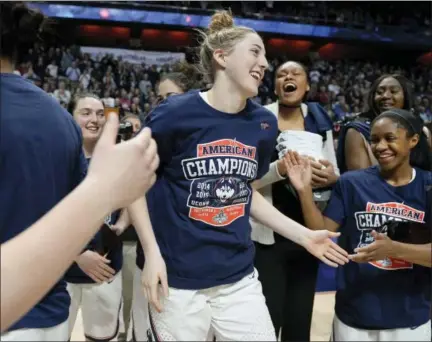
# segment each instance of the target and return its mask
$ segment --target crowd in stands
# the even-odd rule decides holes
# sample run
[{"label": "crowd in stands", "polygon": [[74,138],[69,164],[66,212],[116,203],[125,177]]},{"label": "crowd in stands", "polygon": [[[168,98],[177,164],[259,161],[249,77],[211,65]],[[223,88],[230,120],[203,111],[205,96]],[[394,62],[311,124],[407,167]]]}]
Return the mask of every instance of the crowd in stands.
[{"label": "crowd in stands", "polygon": [[[385,26],[391,26],[400,30],[428,34],[432,34],[430,8],[427,2],[368,2],[304,1],[290,2],[268,1],[245,2],[236,1],[133,1],[127,3],[127,6],[134,6],[148,8],[155,8],[172,11],[191,11],[204,14],[216,10],[229,7],[235,16],[265,19],[282,20],[290,22],[295,22],[336,26],[351,27],[373,30]],[[109,1],[116,6],[126,5],[120,1]]]},{"label": "crowd in stands", "polygon": [[[66,108],[75,94],[79,92],[92,92],[101,97],[106,106],[120,107],[122,115],[131,113],[137,115],[143,120],[149,112],[158,102],[155,87],[162,74],[169,72],[171,68],[168,64],[161,67],[153,65],[137,65],[114,59],[110,54],[93,59],[87,54],[82,54],[78,46],[45,48],[41,45],[36,44],[23,58],[17,70],[22,76],[32,81],[54,97]],[[407,70],[397,66],[374,63],[343,60],[332,62],[316,59],[305,63],[308,68],[310,89],[307,95],[309,100],[319,102],[333,116],[335,121],[343,120],[347,116],[366,110],[366,97],[371,83],[383,73],[402,73],[412,82],[415,95],[415,109],[427,124],[432,121],[432,67],[421,65],[414,65]],[[264,105],[275,101],[274,88],[274,71],[284,59],[269,60],[270,66],[262,84],[256,101]]]}]

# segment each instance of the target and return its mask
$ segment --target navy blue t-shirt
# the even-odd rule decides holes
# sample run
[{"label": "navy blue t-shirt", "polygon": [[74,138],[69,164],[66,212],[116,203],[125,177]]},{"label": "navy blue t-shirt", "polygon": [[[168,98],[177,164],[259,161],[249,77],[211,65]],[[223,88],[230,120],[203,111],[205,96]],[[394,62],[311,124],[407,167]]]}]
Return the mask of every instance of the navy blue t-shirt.
[{"label": "navy blue t-shirt", "polygon": [[[0,225],[1,244],[24,231],[49,211],[80,183],[86,172],[86,164],[82,149],[82,139],[80,130],[69,113],[61,107],[57,101],[29,81],[15,74],[1,74],[0,79]],[[52,327],[63,322],[68,318],[70,301],[65,282],[61,279],[33,309],[8,330],[14,330],[22,328],[41,328]]]},{"label": "navy blue t-shirt", "polygon": [[[79,284],[84,284],[95,283],[85,272],[84,273],[75,261],[65,274],[65,280],[70,283]],[[119,237],[119,243],[114,250],[110,251],[107,255],[106,258],[111,261],[109,266],[115,270],[116,274],[121,270],[123,261],[122,244]],[[83,252],[87,250],[95,251],[99,248],[103,247],[103,243],[101,233],[99,230],[83,251]],[[121,211],[117,210],[109,215],[105,219],[105,223],[111,225],[116,223],[120,215]],[[86,159],[88,165],[89,165],[91,158]]]},{"label": "navy blue t-shirt", "polygon": [[[335,311],[339,319],[349,326],[366,329],[391,329],[420,326],[430,319],[431,280],[429,268],[392,258],[361,264],[352,261],[337,270],[337,287]],[[374,240],[370,232],[389,220],[410,221],[423,223],[427,210],[427,186],[430,185],[431,172],[417,169],[415,179],[405,186],[394,187],[386,182],[380,175],[378,165],[367,169],[348,172],[342,175],[334,187],[331,199],[324,215],[339,224],[346,250],[352,255],[355,248],[371,244]]]},{"label": "navy blue t-shirt", "polygon": [[[93,279],[92,279],[80,268],[75,261],[68,270],[65,275],[65,280],[70,283],[77,284],[86,284],[95,283]],[[115,275],[121,270],[123,262],[122,243],[119,236],[118,244],[115,249],[109,251],[106,257],[110,262],[108,265],[115,270]],[[103,245],[102,236],[99,230],[94,237],[86,247],[83,252],[87,250],[96,251],[99,249],[102,249]],[[117,210],[105,218],[105,223],[111,225],[116,223],[120,215],[121,210]]]},{"label": "navy blue t-shirt", "polygon": [[[237,281],[253,271],[254,247],[251,237],[251,229],[249,218],[252,195],[251,182],[262,177],[268,170],[273,149],[276,143],[277,131],[277,122],[275,116],[265,108],[249,100],[244,110],[236,114],[230,114],[218,111],[207,104],[196,90],[185,94],[173,96],[160,105],[152,112],[149,126],[158,145],[160,164],[157,181],[147,195],[150,216],[157,240],[167,267],[169,286],[181,289],[202,289]],[[143,256],[140,244],[137,245],[137,266],[143,268]]]}]

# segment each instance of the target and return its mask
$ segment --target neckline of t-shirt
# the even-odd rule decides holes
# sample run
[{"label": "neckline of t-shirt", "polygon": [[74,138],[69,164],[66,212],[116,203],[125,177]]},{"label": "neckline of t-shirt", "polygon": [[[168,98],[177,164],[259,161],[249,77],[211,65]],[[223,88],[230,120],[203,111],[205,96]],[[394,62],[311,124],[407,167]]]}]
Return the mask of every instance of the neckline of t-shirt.
[{"label": "neckline of t-shirt", "polygon": [[6,73],[0,73],[1,76],[0,77],[11,77],[15,78],[26,79],[20,75],[18,75],[12,72],[8,72]]},{"label": "neckline of t-shirt", "polygon": [[229,113],[221,111],[215,108],[208,103],[207,92],[208,91],[197,91],[196,96],[197,94],[198,100],[198,101],[202,102],[207,108],[216,114],[226,116],[224,117],[237,118],[240,116],[242,116],[248,113],[247,109],[249,104],[248,105],[248,100],[245,107],[245,108],[240,111],[241,112],[233,113]]},{"label": "neckline of t-shirt", "polygon": [[389,187],[397,189],[398,188],[402,188],[408,186],[414,182],[417,176],[417,172],[415,168],[413,166],[412,171],[412,175],[411,179],[408,183],[403,185],[395,186],[387,182],[381,175],[379,169],[379,165],[378,167],[377,165],[376,170],[380,178],[384,180],[385,182]]}]

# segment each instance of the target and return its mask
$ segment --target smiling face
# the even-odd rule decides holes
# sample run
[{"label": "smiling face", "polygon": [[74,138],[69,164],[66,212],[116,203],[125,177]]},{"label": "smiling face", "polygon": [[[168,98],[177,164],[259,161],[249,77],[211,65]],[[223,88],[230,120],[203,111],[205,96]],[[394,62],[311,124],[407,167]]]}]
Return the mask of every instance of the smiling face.
[{"label": "smiling face", "polygon": [[277,70],[276,77],[275,88],[275,92],[278,97],[280,102],[286,105],[294,106],[295,105],[299,105],[302,101],[304,97],[306,92],[310,90],[305,69],[303,68],[301,64],[295,62],[289,61],[284,64]]},{"label": "smiling face", "polygon": [[244,37],[235,44],[233,49],[229,53],[219,50],[215,51],[217,61],[221,64],[228,79],[239,88],[240,92],[247,98],[255,97],[258,93],[258,88],[262,81],[265,71],[268,67],[268,63],[265,54],[265,48],[262,39],[255,33],[247,33]]},{"label": "smiling face", "polygon": [[375,93],[374,100],[376,105],[380,112],[394,108],[402,109],[404,105],[404,94],[403,89],[401,85],[398,80],[392,77],[387,77],[380,82]]},{"label": "smiling face", "polygon": [[79,100],[76,105],[73,115],[75,120],[80,127],[82,131],[83,139],[84,142],[94,142],[98,140],[101,134],[104,125],[106,121],[104,113],[104,107],[101,101],[95,98],[91,97],[86,97]]},{"label": "smiling face", "polygon": [[387,117],[378,120],[373,124],[371,132],[371,149],[381,168],[386,171],[392,170],[405,163],[409,163],[410,153],[412,149],[416,146],[419,141],[419,136],[416,134],[411,137],[407,135],[407,130],[395,121]]}]

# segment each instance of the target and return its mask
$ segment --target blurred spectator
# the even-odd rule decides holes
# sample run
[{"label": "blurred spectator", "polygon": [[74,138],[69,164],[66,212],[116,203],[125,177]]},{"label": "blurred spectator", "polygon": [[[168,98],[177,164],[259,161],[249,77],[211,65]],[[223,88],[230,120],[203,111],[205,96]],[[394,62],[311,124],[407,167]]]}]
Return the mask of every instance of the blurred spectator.
[{"label": "blurred spectator", "polygon": [[336,95],[338,95],[340,91],[340,86],[338,85],[336,80],[334,79],[332,79],[328,87],[328,90]]},{"label": "blurred spectator", "polygon": [[47,66],[46,70],[49,77],[56,78],[58,77],[58,67],[57,63],[55,59],[54,58],[48,66]]},{"label": "blurred spectator", "polygon": [[109,107],[115,107],[115,100],[114,98],[110,96],[110,92],[107,89],[104,94],[104,97],[100,99],[103,102],[104,106]]},{"label": "blurred spectator", "polygon": [[345,100],[345,96],[341,94],[340,93],[337,97],[337,101],[332,105],[332,109],[334,114],[334,118],[336,121],[340,121],[344,119],[346,115],[350,112],[350,109]]},{"label": "blurred spectator", "polygon": [[151,90],[152,86],[152,84],[149,79],[149,76],[146,72],[143,76],[143,77],[139,84],[139,88],[143,95],[146,97],[148,96],[148,92]]},{"label": "blurred spectator", "polygon": [[[66,70],[71,66],[74,59],[71,52],[70,48],[65,48],[62,54],[61,61],[61,66],[63,70]],[[59,51],[58,53],[60,53]]]},{"label": "blurred spectator", "polygon": [[66,107],[69,103],[71,99],[71,93],[70,91],[66,89],[66,86],[64,81],[60,81],[62,82],[59,82],[59,88],[54,91],[54,96],[60,103]]},{"label": "blurred spectator", "polygon": [[88,69],[83,70],[85,71],[81,75],[79,79],[80,84],[84,90],[87,90],[90,83],[91,77],[90,70]]},{"label": "blurred spectator", "polygon": [[81,72],[77,65],[78,64],[74,61],[66,70],[66,75],[69,79],[70,81],[77,82],[79,81],[81,74]]},{"label": "blurred spectator", "polygon": [[38,85],[40,85],[41,78],[36,74],[35,73],[31,64],[30,65],[27,71],[23,76],[23,77],[28,79],[34,83]]}]

